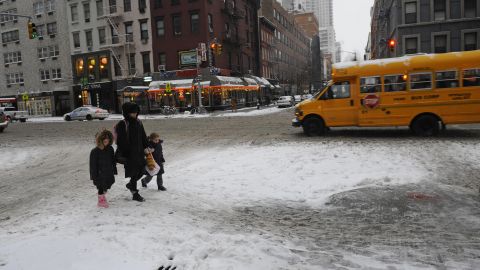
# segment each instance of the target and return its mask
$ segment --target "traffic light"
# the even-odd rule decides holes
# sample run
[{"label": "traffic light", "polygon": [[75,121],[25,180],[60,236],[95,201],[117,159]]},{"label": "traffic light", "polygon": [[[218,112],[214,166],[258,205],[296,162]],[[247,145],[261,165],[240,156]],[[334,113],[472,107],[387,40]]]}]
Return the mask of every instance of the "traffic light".
[{"label": "traffic light", "polygon": [[29,39],[35,39],[37,37],[37,33],[36,26],[34,23],[30,22],[28,22],[28,29]]},{"label": "traffic light", "polygon": [[211,43],[210,45],[210,49],[212,50],[212,52],[216,53],[217,49],[217,43],[213,42],[215,43]]},{"label": "traffic light", "polygon": [[391,52],[394,52],[396,45],[396,40],[394,39],[390,39],[388,42],[388,46]]},{"label": "traffic light", "polygon": [[217,55],[221,55],[222,54],[222,50],[223,48],[222,44],[217,44]]}]

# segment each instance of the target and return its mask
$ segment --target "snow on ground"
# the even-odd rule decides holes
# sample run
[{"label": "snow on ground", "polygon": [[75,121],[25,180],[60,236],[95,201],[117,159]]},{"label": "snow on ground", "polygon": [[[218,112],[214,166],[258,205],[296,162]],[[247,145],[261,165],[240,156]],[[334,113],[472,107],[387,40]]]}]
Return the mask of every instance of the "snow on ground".
[{"label": "snow on ground", "polygon": [[[190,114],[189,112],[185,113],[178,113],[174,115],[151,114],[147,115],[140,115],[140,119],[159,119],[182,118],[193,118],[216,117],[226,117],[249,116],[255,116],[266,115],[280,112],[280,111],[286,109],[282,109],[275,107],[270,106],[268,107],[262,107],[258,110],[255,108],[249,107],[240,109],[235,112],[229,111],[216,111],[212,113],[202,114]],[[28,119],[28,122],[64,122],[63,117],[32,117]],[[114,121],[123,119],[123,116],[120,114],[111,114],[106,120]]]},{"label": "snow on ground", "polygon": [[[435,177],[435,163],[439,157],[428,155],[425,149],[389,145],[359,144],[345,144],[341,142],[327,143],[288,143],[260,146],[240,145],[194,150],[189,154],[167,163],[164,177],[168,192],[158,192],[153,180],[148,189],[141,192],[147,201],[143,203],[132,202],[124,186],[127,181],[120,176],[107,196],[112,206],[108,209],[97,209],[94,186],[77,185],[88,180],[88,173],[84,159],[89,149],[77,149],[72,159],[82,160],[82,179],[75,179],[73,189],[59,191],[57,196],[45,199],[34,208],[27,211],[20,217],[0,221],[0,269],[156,269],[162,265],[175,265],[180,269],[328,269],[336,268],[411,269],[429,267],[412,261],[408,255],[399,262],[385,258],[396,255],[399,247],[388,249],[373,246],[365,250],[367,254],[335,249],[336,236],[296,224],[294,228],[287,225],[293,220],[319,218],[317,210],[330,208],[324,203],[335,194],[364,189],[373,189],[428,182]],[[321,241],[327,248],[312,252],[312,242],[293,237],[297,233],[310,233],[310,237],[332,237],[332,240]],[[453,151],[468,151],[464,158],[476,161],[480,160],[478,151],[462,150],[462,145],[455,145]],[[13,152],[2,153],[0,163],[14,157]],[[15,162],[30,162],[21,153]],[[275,234],[277,222],[286,228]],[[239,210],[249,214],[242,219],[238,217]],[[478,227],[478,219],[472,218],[470,222]],[[270,211],[278,214],[271,216],[261,216]],[[460,264],[447,262],[454,268]],[[469,251],[474,257],[479,251]],[[461,268],[468,269],[468,261]],[[51,156],[59,155],[52,149]]]}]

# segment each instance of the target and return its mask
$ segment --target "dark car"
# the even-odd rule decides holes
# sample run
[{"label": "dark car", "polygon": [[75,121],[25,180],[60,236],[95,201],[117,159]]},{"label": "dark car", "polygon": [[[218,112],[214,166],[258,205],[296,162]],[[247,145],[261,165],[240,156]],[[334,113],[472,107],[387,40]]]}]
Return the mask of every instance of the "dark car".
[{"label": "dark car", "polygon": [[4,112],[2,111],[0,111],[0,133],[4,131],[4,129],[8,127],[9,122]]}]

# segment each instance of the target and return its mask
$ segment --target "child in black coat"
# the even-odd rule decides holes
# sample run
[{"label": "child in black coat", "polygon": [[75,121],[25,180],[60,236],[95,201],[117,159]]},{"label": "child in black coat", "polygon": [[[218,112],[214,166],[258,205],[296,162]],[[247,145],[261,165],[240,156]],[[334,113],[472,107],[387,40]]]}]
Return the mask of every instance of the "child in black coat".
[{"label": "child in black coat", "polygon": [[104,130],[96,135],[96,147],[90,151],[90,179],[93,180],[93,184],[98,188],[98,207],[108,208],[108,203],[106,199],[105,194],[111,187],[115,181],[115,176],[117,172],[116,164],[114,156],[114,150],[112,146],[113,136],[111,132],[107,130]]},{"label": "child in black coat", "polygon": [[[162,175],[164,172],[164,164],[165,160],[163,154],[162,144],[163,142],[160,138],[159,134],[155,133],[151,133],[149,137],[148,138],[148,143],[150,148],[154,149],[153,153],[152,154],[156,163],[160,166],[160,170],[157,174],[157,182],[158,190],[162,191],[166,191],[166,189],[163,185],[163,179]],[[153,176],[151,176],[147,173],[146,177],[141,180],[142,184],[143,187],[147,187],[147,184],[152,180]]]}]

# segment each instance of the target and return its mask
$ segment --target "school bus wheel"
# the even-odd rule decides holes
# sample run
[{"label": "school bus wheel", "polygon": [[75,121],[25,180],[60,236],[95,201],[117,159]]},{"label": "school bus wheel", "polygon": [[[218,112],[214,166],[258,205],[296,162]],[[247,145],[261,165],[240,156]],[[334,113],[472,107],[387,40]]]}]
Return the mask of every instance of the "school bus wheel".
[{"label": "school bus wheel", "polygon": [[304,132],[307,136],[320,135],[324,134],[325,130],[326,130],[324,121],[320,118],[315,116],[310,116],[303,120],[302,127]]},{"label": "school bus wheel", "polygon": [[424,114],[416,117],[412,122],[410,126],[410,128],[416,136],[433,136],[437,135],[440,131],[442,124],[443,126],[442,122],[438,116],[431,114]]}]

